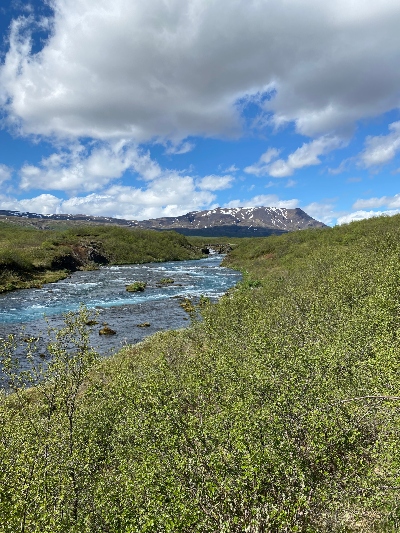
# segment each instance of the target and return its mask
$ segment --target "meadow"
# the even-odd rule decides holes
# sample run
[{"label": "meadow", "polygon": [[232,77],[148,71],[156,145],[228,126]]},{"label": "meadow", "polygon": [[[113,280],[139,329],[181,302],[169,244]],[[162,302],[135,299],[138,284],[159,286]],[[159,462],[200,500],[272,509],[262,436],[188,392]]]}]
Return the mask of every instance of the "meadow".
[{"label": "meadow", "polygon": [[100,360],[89,346],[87,329],[92,317],[83,307],[78,315],[67,314],[64,330],[53,332],[52,359],[43,361],[35,357],[35,339],[25,344],[32,371],[18,374],[13,357],[13,339],[3,340],[2,363],[13,393],[0,396],[0,523],[5,533],[58,532],[156,533],[295,532],[304,533],[395,532],[400,530],[400,336],[400,216],[372,219],[330,229],[301,231],[276,237],[242,240],[225,260],[226,265],[243,270],[244,280],[214,305],[203,300],[188,329],[158,334],[106,360]]}]

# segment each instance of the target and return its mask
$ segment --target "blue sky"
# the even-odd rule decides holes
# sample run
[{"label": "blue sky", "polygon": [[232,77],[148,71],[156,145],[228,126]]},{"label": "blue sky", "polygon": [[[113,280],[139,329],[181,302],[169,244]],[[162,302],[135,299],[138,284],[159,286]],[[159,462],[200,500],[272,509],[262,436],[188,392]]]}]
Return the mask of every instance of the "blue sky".
[{"label": "blue sky", "polygon": [[43,213],[79,213],[137,219],[173,216],[200,209],[262,205],[304,209],[309,215],[332,225],[384,213],[400,213],[400,31],[400,3],[396,0],[339,0],[329,3],[318,0],[93,0],[7,1],[0,9],[0,112],[0,208]]}]

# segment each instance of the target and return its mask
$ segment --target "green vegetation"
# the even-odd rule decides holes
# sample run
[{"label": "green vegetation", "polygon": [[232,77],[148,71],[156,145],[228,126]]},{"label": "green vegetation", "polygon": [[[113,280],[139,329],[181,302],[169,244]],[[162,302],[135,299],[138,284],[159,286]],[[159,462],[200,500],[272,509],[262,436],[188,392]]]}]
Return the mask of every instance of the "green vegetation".
[{"label": "green vegetation", "polygon": [[[245,272],[245,280],[214,305],[202,299],[202,321],[193,320],[189,329],[158,334],[99,363],[88,345],[83,325],[93,320],[83,308],[81,317],[67,316],[67,324],[50,348],[55,361],[34,362],[34,339],[24,344],[33,368],[32,379],[25,373],[19,382],[12,373],[12,339],[3,344],[3,361],[15,393],[0,398],[0,523],[5,533],[18,532],[197,533],[287,532],[308,533],[395,532],[400,530],[400,266],[400,216],[363,221],[332,229],[304,231],[265,239],[243,240],[227,261]],[[27,388],[42,371],[47,378],[32,389]]]},{"label": "green vegetation", "polygon": [[115,226],[76,226],[65,231],[41,230],[0,221],[0,292],[12,290],[19,288],[39,287],[44,283],[53,282],[68,276],[70,272],[79,269],[95,269],[100,264],[123,264],[168,261],[200,258],[202,255],[200,250],[189,243],[185,237],[174,232],[157,232],[150,230],[128,229]]},{"label": "green vegetation", "polygon": [[181,298],[180,301],[179,305],[190,315],[192,315],[195,313],[196,309],[196,308],[191,299],[184,297],[186,298]]},{"label": "green vegetation", "polygon": [[173,284],[174,282],[175,281],[171,278],[163,278],[159,280],[158,284],[163,285]]},{"label": "green vegetation", "polygon": [[145,282],[136,281],[126,286],[126,291],[131,292],[143,292],[145,289],[147,285],[147,283]]}]

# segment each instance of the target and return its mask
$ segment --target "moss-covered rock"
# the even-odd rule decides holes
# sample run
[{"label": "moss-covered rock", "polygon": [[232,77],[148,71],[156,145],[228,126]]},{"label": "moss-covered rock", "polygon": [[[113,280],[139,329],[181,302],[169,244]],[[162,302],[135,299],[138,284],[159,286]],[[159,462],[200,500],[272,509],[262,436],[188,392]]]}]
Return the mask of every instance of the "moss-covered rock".
[{"label": "moss-covered rock", "polygon": [[126,286],[126,291],[131,292],[143,292],[145,289],[147,285],[146,282],[135,281],[135,282]]},{"label": "moss-covered rock", "polygon": [[159,280],[158,284],[163,285],[167,285],[175,283],[173,282],[175,281],[171,278],[161,278],[163,279]]}]

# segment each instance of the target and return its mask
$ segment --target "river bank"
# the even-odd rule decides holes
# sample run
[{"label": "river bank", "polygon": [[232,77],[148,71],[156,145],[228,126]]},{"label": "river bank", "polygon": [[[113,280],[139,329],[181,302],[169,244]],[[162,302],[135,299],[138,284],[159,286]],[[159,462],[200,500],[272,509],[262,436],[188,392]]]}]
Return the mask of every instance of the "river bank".
[{"label": "river bank", "polygon": [[72,271],[97,269],[101,265],[111,265],[188,260],[204,257],[204,250],[191,244],[184,236],[174,232],[159,232],[152,230],[129,229],[112,226],[80,226],[64,231],[41,230],[30,227],[20,227],[14,224],[0,222],[0,293],[26,288],[41,287],[45,284],[66,278]]}]

